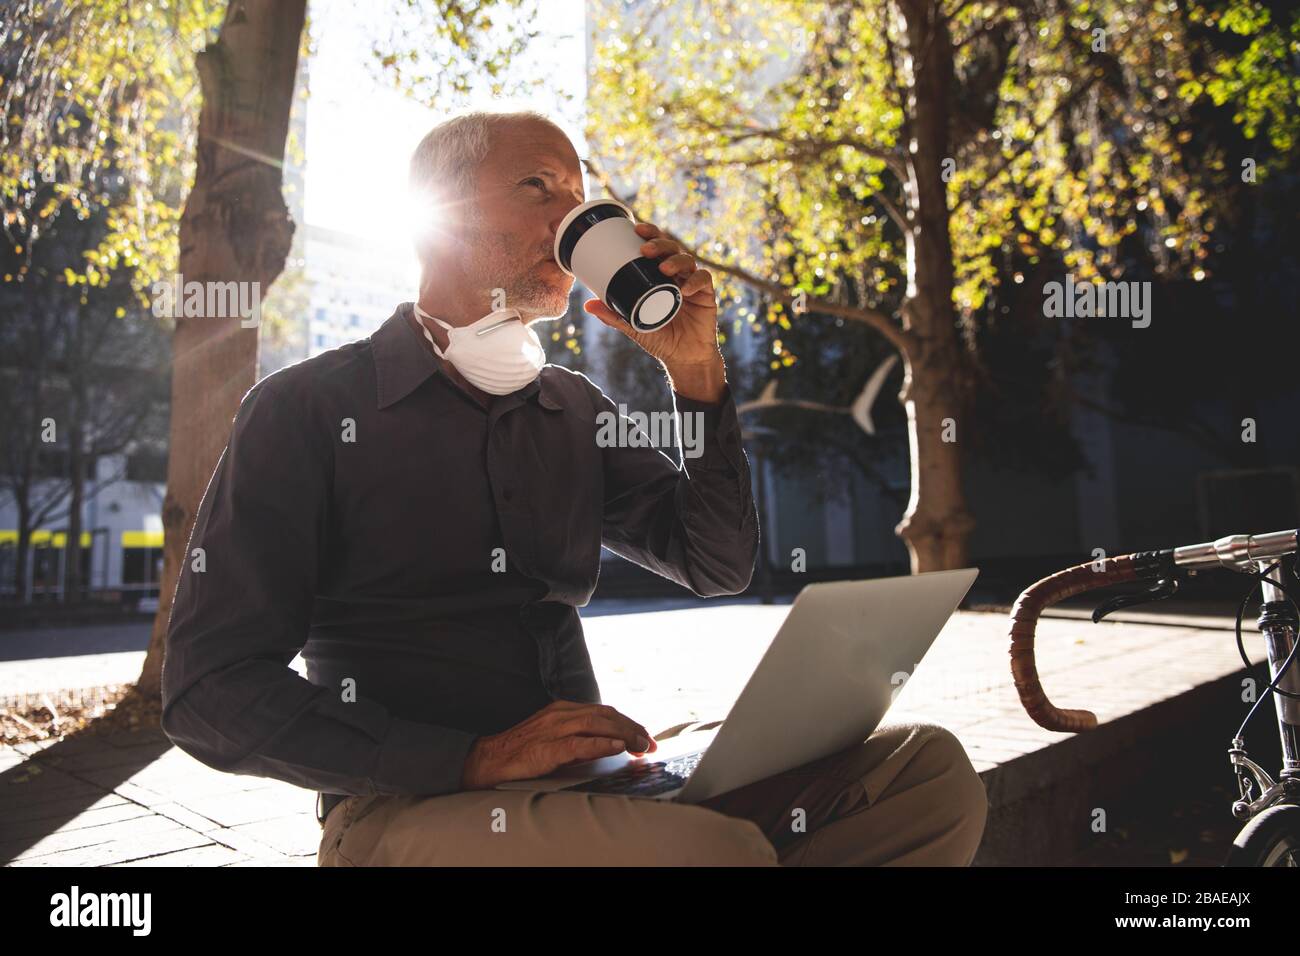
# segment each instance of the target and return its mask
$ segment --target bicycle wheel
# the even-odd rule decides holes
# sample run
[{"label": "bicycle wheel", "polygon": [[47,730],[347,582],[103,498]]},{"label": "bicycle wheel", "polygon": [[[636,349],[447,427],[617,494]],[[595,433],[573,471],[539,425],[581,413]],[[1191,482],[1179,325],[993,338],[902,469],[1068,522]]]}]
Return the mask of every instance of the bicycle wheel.
[{"label": "bicycle wheel", "polygon": [[1269,808],[1248,823],[1238,835],[1223,865],[1227,867],[1300,867],[1300,806],[1292,804],[1280,804]]}]

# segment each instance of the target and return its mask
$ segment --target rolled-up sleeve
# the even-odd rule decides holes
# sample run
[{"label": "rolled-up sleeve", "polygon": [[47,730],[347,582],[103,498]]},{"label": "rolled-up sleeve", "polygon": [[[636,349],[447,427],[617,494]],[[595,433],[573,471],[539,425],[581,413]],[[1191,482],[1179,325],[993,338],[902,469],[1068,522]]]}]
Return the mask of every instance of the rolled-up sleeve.
[{"label": "rolled-up sleeve", "polygon": [[162,679],[163,731],[178,747],[210,767],[233,773],[270,777],[318,791],[347,794],[436,795],[460,790],[464,763],[477,734],[400,718],[371,699],[345,700],[343,688],[316,686],[289,666],[307,640],[326,539],[334,454],[325,428],[313,426],[304,404],[277,393],[264,382],[247,393],[235,418],[232,433],[202,500],[179,577],[167,633]]},{"label": "rolled-up sleeve", "polygon": [[[613,443],[603,449],[605,502],[601,543],[613,552],[706,597],[739,593],[749,586],[757,555],[759,532],[748,461],[743,449],[734,398],[728,384],[720,403],[706,403],[672,392],[682,455],[680,466],[650,444],[650,437],[629,421],[618,433],[642,436],[635,441]],[[605,414],[620,415],[619,410],[602,391],[597,404]]]}]

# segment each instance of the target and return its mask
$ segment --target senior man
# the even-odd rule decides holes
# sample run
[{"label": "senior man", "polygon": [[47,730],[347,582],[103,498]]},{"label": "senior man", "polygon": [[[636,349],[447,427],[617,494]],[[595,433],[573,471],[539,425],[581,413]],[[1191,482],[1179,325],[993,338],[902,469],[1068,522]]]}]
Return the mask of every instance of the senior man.
[{"label": "senior man", "polygon": [[[970,864],[982,834],[987,806],[983,786],[954,735],[931,723],[884,726],[859,745],[692,806],[602,793],[495,791],[498,782],[536,777],[573,761],[657,749],[647,727],[601,702],[577,611],[594,593],[602,546],[705,597],[742,592],[752,576],[759,537],[749,472],[716,333],[716,299],[711,275],[651,224],[638,224],[644,250],[680,288],[684,304],[674,322],[655,334],[638,334],[596,299],[585,310],[623,333],[663,365],[678,413],[695,413],[702,424],[700,454],[677,465],[654,447],[607,447],[596,439],[600,413],[619,414],[613,401],[586,377],[547,363],[531,324],[565,313],[572,280],[551,258],[555,229],[585,194],[579,158],[564,132],[539,113],[472,113],[444,122],[423,138],[412,159],[412,186],[440,203],[437,224],[417,240],[422,272],[417,303],[403,303],[373,335],[273,373],[247,392],[199,510],[173,604],[163,673],[164,731],[179,747],[218,770],[276,778],[318,791],[319,865],[778,864]],[[288,666],[301,650],[308,680]]]}]

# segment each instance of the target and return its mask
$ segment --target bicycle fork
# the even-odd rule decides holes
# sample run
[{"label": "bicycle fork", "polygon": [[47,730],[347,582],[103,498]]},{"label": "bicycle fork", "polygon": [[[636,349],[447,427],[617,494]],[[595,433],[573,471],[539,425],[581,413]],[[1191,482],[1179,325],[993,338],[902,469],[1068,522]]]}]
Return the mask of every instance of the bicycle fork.
[{"label": "bicycle fork", "polygon": [[[1264,769],[1247,756],[1242,737],[1234,737],[1229,752],[1229,758],[1238,778],[1241,796],[1232,806],[1233,817],[1246,822],[1265,809],[1288,798],[1300,799],[1300,700],[1275,693],[1273,697],[1277,716],[1283,762],[1278,781],[1274,781]],[[1264,638],[1269,665],[1270,683],[1276,680],[1295,645],[1300,625],[1296,607],[1281,590],[1268,580],[1262,582],[1263,600],[1257,623],[1258,629]],[[1300,696],[1300,669],[1294,661],[1289,671],[1277,684],[1277,688]],[[1255,566],[1262,573],[1267,571],[1267,564],[1260,562]],[[1282,574],[1280,566],[1272,573]]]}]

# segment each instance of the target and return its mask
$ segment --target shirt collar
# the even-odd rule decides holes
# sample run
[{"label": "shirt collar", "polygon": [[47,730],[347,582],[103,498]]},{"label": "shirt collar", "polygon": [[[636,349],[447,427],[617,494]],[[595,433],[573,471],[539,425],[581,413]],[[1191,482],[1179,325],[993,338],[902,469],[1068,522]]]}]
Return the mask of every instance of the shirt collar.
[{"label": "shirt collar", "polygon": [[[432,376],[444,374],[420,335],[412,326],[414,302],[402,302],[391,316],[370,337],[377,382],[377,407],[382,410],[402,400]],[[556,385],[544,372],[517,393],[523,398],[537,401],[544,408],[555,411],[564,409]]]}]

